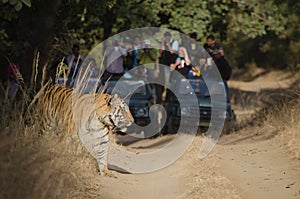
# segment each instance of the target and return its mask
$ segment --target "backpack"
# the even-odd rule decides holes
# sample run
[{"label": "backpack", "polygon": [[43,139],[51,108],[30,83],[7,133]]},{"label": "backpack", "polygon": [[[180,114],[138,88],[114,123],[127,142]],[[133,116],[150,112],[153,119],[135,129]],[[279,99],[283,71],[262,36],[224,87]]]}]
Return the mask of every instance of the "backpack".
[{"label": "backpack", "polygon": [[232,72],[232,68],[228,62],[223,56],[222,58],[218,59],[215,60],[215,63],[220,73],[223,80],[228,81],[230,79]]}]

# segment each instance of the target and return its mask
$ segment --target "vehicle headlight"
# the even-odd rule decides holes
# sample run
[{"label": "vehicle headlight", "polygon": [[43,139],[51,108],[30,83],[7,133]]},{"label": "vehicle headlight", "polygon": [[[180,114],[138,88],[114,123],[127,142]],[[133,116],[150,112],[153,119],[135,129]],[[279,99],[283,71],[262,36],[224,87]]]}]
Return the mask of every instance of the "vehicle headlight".
[{"label": "vehicle headlight", "polygon": [[138,108],[136,111],[136,116],[139,117],[147,117],[148,116],[148,112],[146,108]]},{"label": "vehicle headlight", "polygon": [[189,116],[190,114],[190,109],[188,107],[185,107],[181,108],[181,114],[185,116]]}]

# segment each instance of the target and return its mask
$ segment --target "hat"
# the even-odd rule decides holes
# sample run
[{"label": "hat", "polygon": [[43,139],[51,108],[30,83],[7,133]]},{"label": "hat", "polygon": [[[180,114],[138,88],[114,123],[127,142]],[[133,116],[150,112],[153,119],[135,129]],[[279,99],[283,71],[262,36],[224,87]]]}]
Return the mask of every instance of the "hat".
[{"label": "hat", "polygon": [[130,42],[131,40],[129,36],[127,36],[124,38],[124,42]]},{"label": "hat", "polygon": [[119,36],[114,36],[113,39],[113,41],[119,41]]},{"label": "hat", "polygon": [[144,40],[144,44],[146,45],[150,45],[151,44],[150,40],[146,39],[148,40]]}]

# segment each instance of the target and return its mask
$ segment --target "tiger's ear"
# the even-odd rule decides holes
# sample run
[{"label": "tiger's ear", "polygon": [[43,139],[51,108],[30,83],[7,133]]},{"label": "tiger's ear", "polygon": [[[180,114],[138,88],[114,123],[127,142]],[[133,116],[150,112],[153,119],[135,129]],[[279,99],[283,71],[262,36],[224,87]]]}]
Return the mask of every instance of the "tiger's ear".
[{"label": "tiger's ear", "polygon": [[120,98],[118,94],[116,93],[112,96],[111,97],[109,101],[109,105],[115,106],[118,105]]},{"label": "tiger's ear", "polygon": [[111,95],[107,95],[106,97],[106,101],[105,99],[107,105],[110,105],[112,97]]},{"label": "tiger's ear", "polygon": [[120,98],[118,94],[116,92],[113,96],[113,98],[118,99]]}]

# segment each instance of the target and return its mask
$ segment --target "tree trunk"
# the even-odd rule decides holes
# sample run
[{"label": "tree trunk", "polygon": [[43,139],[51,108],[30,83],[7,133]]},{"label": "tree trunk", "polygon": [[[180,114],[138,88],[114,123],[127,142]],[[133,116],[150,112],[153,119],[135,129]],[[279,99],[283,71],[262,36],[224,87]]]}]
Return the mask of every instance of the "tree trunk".
[{"label": "tree trunk", "polygon": [[112,9],[108,8],[106,8],[105,13],[103,17],[103,31],[104,29],[103,37],[103,41],[107,39],[111,36],[112,32],[113,25],[116,23],[116,16],[113,11]]},{"label": "tree trunk", "polygon": [[30,84],[31,79],[34,74],[33,68],[34,52],[39,52],[39,58],[38,63],[36,85],[38,89],[42,82],[43,69],[48,60],[49,56],[49,52],[51,48],[52,43],[55,29],[56,14],[58,10],[62,0],[53,0],[51,1],[43,0],[40,1],[36,1],[36,3],[33,2],[32,8],[23,8],[21,12],[17,27],[18,35],[18,39],[23,49],[22,57],[20,61],[21,65],[21,71],[24,77],[26,85],[29,87],[33,87]]}]

